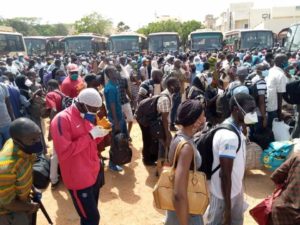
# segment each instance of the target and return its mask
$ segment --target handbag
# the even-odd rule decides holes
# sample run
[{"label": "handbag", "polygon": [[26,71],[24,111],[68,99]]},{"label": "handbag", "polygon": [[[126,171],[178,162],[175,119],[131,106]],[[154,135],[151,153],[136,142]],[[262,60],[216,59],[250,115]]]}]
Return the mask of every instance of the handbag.
[{"label": "handbag", "polygon": [[[179,156],[181,150],[184,145],[188,143],[187,141],[181,141],[177,146],[175,153],[172,167],[164,168],[157,183],[154,188],[153,195],[156,208],[164,210],[170,210],[174,211],[175,209],[173,202],[174,186],[175,166]],[[193,171],[189,171],[188,187],[187,189],[189,212],[191,214],[200,215],[204,214],[209,204],[209,192],[207,186],[206,179],[206,175],[202,172],[197,171],[196,166],[195,157],[195,153],[193,163],[194,163],[194,167]]]},{"label": "handbag", "polygon": [[264,199],[264,200],[249,211],[250,214],[256,222],[260,225],[268,225],[271,214],[272,206],[273,202],[281,193],[283,189],[282,190],[282,186],[280,187],[278,187],[273,193],[273,194]]}]

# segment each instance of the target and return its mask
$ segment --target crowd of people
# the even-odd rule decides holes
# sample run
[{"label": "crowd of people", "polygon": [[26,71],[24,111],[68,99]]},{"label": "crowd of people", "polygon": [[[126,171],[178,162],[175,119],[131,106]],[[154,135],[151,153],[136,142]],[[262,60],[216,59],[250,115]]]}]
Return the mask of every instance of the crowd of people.
[{"label": "crowd of people", "polygon": [[[213,160],[212,167],[217,169],[208,181],[210,193],[210,204],[207,221],[208,225],[231,224],[238,225],[243,224],[245,208],[243,182],[246,160],[246,140],[249,139],[261,145],[271,137],[266,134],[271,133],[273,120],[277,118],[293,124],[292,138],[300,138],[300,106],[284,101],[287,83],[300,79],[300,52],[286,53],[279,49],[231,52],[227,50],[215,53],[151,53],[111,54],[103,52],[96,55],[77,56],[73,55],[58,55],[43,57],[30,57],[19,55],[15,57],[3,56],[0,62],[0,224],[30,224],[31,217],[27,216],[38,210],[38,204],[30,202],[29,198],[33,182],[31,172],[35,154],[47,154],[48,145],[45,139],[52,142],[50,172],[51,188],[54,192],[61,180],[69,192],[82,225],[98,225],[100,220],[98,206],[99,190],[104,184],[104,167],[106,158],[100,154],[105,148],[110,145],[109,169],[115,172],[121,172],[124,168],[113,160],[120,145],[115,137],[121,133],[132,146],[136,141],[131,136],[132,127],[136,120],[142,132],[143,148],[141,154],[145,166],[156,166],[158,176],[164,165],[176,164],[173,199],[175,211],[167,211],[165,225],[197,225],[204,224],[202,215],[188,215],[187,186],[189,170],[193,167],[193,157],[197,168],[201,168],[201,164],[205,163],[194,141],[194,136],[199,132],[212,129],[220,124],[229,124],[232,129],[220,129],[215,132],[212,143]],[[296,154],[271,175],[275,183],[284,185],[284,191],[274,205],[270,224],[279,225],[300,224],[299,171],[300,155]],[[182,149],[177,162],[172,161],[177,145],[183,140],[187,142]],[[50,119],[50,127],[47,131],[45,120]],[[284,217],[279,215],[284,211]]]}]

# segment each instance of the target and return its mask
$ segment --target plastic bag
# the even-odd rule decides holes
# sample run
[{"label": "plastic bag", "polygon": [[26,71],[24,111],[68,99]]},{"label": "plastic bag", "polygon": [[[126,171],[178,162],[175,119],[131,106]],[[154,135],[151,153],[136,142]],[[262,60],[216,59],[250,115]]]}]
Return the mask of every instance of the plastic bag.
[{"label": "plastic bag", "polygon": [[273,121],[272,126],[272,130],[274,134],[275,141],[279,142],[280,141],[289,141],[291,136],[289,131],[290,127],[286,124],[285,125],[284,121],[279,121],[276,117]]}]

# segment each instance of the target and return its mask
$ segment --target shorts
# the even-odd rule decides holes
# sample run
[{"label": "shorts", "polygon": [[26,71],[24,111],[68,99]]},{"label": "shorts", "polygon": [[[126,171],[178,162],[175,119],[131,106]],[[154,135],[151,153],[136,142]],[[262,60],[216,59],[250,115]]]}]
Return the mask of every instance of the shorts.
[{"label": "shorts", "polygon": [[130,103],[125,103],[127,104],[123,104],[122,107],[122,111],[125,116],[126,122],[133,122],[134,120],[134,119],[131,106]]}]

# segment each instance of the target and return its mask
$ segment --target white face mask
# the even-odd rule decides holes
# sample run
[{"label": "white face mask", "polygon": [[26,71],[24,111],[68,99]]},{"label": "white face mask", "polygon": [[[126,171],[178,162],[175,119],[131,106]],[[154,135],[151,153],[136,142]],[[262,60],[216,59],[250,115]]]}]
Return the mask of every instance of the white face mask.
[{"label": "white face mask", "polygon": [[246,113],[244,117],[244,123],[248,125],[257,123],[258,121],[258,117],[256,112],[251,112],[253,113]]},{"label": "white face mask", "polygon": [[248,125],[254,124],[258,122],[258,117],[256,112],[252,112],[246,113],[243,109],[238,103],[235,97],[234,98],[234,99],[237,105],[242,112],[243,112],[244,116],[244,122],[247,126]]},{"label": "white face mask", "polygon": [[212,77],[208,77],[207,79],[206,77],[207,84],[208,86],[211,85],[211,84],[213,80],[213,78]]},{"label": "white face mask", "polygon": [[27,87],[31,87],[32,85],[33,84],[31,80],[27,79],[26,78],[25,84]]}]

